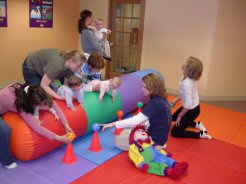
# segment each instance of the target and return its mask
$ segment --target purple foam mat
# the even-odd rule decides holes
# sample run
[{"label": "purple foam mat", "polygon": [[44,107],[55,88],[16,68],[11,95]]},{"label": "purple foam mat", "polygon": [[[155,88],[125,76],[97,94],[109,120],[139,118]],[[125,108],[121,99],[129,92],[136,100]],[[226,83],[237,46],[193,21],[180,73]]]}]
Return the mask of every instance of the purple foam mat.
[{"label": "purple foam mat", "polygon": [[67,164],[62,161],[64,157],[65,153],[65,149],[60,149],[52,152],[39,159],[31,161],[17,161],[18,165],[16,169],[9,170],[2,167],[0,167],[0,183],[5,184],[14,184],[18,183],[29,184],[33,183],[38,184],[62,184],[69,183],[93,169],[98,166],[92,162],[80,157],[80,156],[76,155],[78,160],[72,164]]},{"label": "purple foam mat", "polygon": [[132,74],[127,74],[129,75],[124,75],[120,77],[122,81],[122,84],[118,90],[122,98],[123,104],[123,111],[126,113],[130,112],[136,109],[137,108],[137,104],[140,100],[141,101],[145,104],[148,100],[148,98],[144,96],[142,89],[142,78]]},{"label": "purple foam mat", "polygon": [[150,73],[153,73],[158,75],[164,80],[163,76],[162,75],[159,71],[152,69],[144,69],[146,70],[142,70],[132,73],[132,75],[135,75],[141,78],[142,78]]}]

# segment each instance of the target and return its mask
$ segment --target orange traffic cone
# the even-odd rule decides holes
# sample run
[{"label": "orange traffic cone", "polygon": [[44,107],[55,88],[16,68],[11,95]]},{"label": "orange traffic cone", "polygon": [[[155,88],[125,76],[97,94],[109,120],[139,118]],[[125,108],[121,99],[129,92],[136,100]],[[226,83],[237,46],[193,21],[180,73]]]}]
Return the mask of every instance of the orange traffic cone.
[{"label": "orange traffic cone", "polygon": [[68,143],[66,151],[65,156],[63,159],[63,163],[64,162],[67,164],[71,164],[77,161],[77,159],[75,155],[73,146],[71,142],[69,143]]},{"label": "orange traffic cone", "polygon": [[[124,112],[120,110],[117,112],[118,119],[119,121],[122,120],[123,115],[124,117]],[[117,129],[116,127],[114,134],[116,135],[120,135],[121,133],[124,129],[125,128],[121,128]]]},{"label": "orange traffic cone", "polygon": [[125,128],[121,128],[117,129],[116,127],[114,134],[116,135],[120,135],[121,133],[124,129]]},{"label": "orange traffic cone", "polygon": [[98,134],[98,131],[95,131],[94,134],[93,139],[91,145],[89,149],[90,150],[94,152],[98,152],[102,150],[103,149],[100,144],[100,138]]}]

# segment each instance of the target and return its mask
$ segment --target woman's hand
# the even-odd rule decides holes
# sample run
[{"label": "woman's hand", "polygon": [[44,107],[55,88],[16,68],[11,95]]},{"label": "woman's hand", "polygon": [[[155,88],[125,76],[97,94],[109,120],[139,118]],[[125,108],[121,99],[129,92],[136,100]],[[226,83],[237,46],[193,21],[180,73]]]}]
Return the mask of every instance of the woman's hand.
[{"label": "woman's hand", "polygon": [[177,128],[180,124],[181,118],[181,116],[178,116],[176,122],[175,121],[175,125]]},{"label": "woman's hand", "polygon": [[59,96],[55,97],[56,99],[61,101],[65,101],[65,96]]},{"label": "woman's hand", "polygon": [[68,138],[66,134],[61,136],[57,135],[56,134],[55,139],[61,142],[67,143],[71,142]]},{"label": "woman's hand", "polygon": [[52,81],[47,75],[48,74],[44,74],[41,81],[40,86],[50,95],[54,98],[58,100],[63,100],[66,98],[58,96],[49,86],[50,85]]},{"label": "woman's hand", "polygon": [[102,131],[104,132],[107,128],[111,128],[115,126],[115,125],[114,121],[113,123],[105,124],[100,124],[101,127],[102,125]]}]

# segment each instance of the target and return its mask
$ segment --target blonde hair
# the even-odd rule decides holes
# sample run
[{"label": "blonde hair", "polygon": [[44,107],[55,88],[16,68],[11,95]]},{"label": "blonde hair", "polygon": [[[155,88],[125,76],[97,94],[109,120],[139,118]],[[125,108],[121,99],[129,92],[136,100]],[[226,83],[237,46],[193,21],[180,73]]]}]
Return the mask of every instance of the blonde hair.
[{"label": "blonde hair", "polygon": [[150,91],[151,94],[150,95],[151,98],[158,96],[161,97],[166,97],[166,93],[165,84],[163,80],[157,75],[152,73],[149,74],[143,77],[143,79],[142,79],[145,85],[146,85],[146,89]]},{"label": "blonde hair", "polygon": [[186,65],[187,75],[190,79],[199,80],[202,74],[203,69],[203,65],[201,61],[197,58],[193,57],[189,57],[186,62]]},{"label": "blonde hair", "polygon": [[97,18],[96,20],[95,18],[95,23],[99,22],[97,21],[103,22],[105,21],[101,18]]},{"label": "blonde hair", "polygon": [[120,86],[122,82],[120,78],[118,77],[114,77],[113,79],[112,77],[112,82],[118,86],[119,87]]},{"label": "blonde hair", "polygon": [[71,88],[72,87],[76,87],[82,84],[82,80],[78,77],[73,75],[74,76],[70,76],[67,81],[67,85]]},{"label": "blonde hair", "polygon": [[82,65],[85,61],[86,63],[86,57],[85,57],[83,52],[78,50],[75,50],[71,51],[62,51],[60,54],[64,60],[66,60],[73,59],[71,60],[79,65]]}]

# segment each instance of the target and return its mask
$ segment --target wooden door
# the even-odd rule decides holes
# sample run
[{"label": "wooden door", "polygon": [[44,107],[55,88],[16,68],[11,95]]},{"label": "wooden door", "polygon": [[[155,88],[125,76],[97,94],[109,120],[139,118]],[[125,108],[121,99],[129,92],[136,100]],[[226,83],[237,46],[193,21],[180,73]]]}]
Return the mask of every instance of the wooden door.
[{"label": "wooden door", "polygon": [[114,44],[111,47],[111,55],[112,61],[108,62],[107,66],[106,75],[107,78],[111,78],[115,76],[119,76],[128,73],[134,72],[140,70],[141,58],[142,43],[143,33],[144,15],[145,5],[145,0],[110,0],[109,26],[112,31],[112,33],[108,39]]}]

